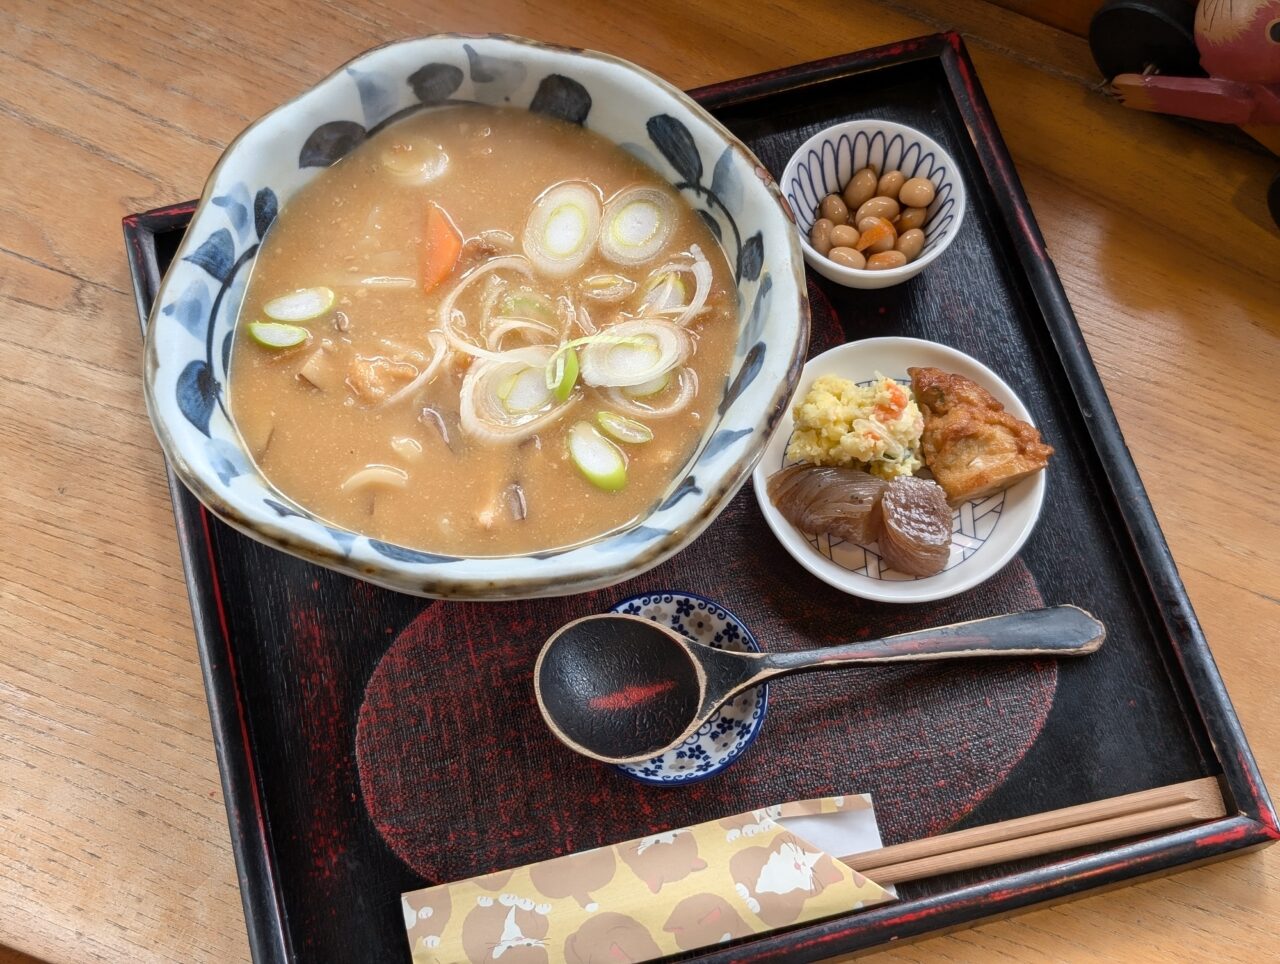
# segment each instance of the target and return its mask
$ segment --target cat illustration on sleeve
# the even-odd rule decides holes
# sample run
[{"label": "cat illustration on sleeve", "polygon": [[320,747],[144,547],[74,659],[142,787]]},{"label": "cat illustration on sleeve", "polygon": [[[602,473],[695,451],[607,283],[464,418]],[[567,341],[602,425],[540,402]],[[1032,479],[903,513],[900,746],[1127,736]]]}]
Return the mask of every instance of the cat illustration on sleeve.
[{"label": "cat illustration on sleeve", "polygon": [[658,893],[663,884],[681,880],[694,872],[704,870],[708,864],[698,856],[697,839],[686,829],[680,829],[651,836],[619,846],[618,850],[622,859],[647,886],[652,893]]},{"label": "cat illustration on sleeve", "polygon": [[687,950],[714,945],[753,933],[753,929],[723,897],[709,893],[701,893],[686,898],[678,903],[663,927],[664,931],[672,934],[680,950]]},{"label": "cat illustration on sleeve", "polygon": [[447,888],[441,887],[430,892],[428,897],[416,897],[417,908],[411,906],[407,898],[402,896],[402,909],[410,946],[417,958],[420,952],[430,952],[439,946],[441,935],[450,918],[451,912],[451,897]]},{"label": "cat illustration on sleeve", "polygon": [[476,886],[495,893],[502,890],[514,875],[514,869],[508,869],[494,872],[472,879]]},{"label": "cat illustration on sleeve", "polygon": [[593,916],[566,940],[563,957],[566,964],[628,964],[656,959],[664,954],[646,928],[632,917],[614,912],[605,912]]},{"label": "cat illustration on sleeve", "polygon": [[590,893],[603,887],[613,879],[617,867],[612,847],[606,847],[593,850],[571,854],[530,867],[530,881],[543,896],[554,899],[573,897],[584,910],[592,913],[599,907]]},{"label": "cat illustration on sleeve", "polygon": [[792,834],[779,834],[768,846],[749,847],[736,853],[730,860],[730,871],[735,883],[735,890],[746,906],[766,923],[774,927],[792,923],[799,919],[806,901],[826,888],[841,881],[843,876],[830,856],[813,848]]},{"label": "cat illustration on sleeve", "polygon": [[549,964],[546,938],[549,930],[549,905],[535,904],[531,899],[504,892],[496,900],[486,894],[476,898],[476,905],[465,918],[461,937],[464,952],[470,964],[499,961],[503,964]]},{"label": "cat illustration on sleeve", "polygon": [[775,828],[773,821],[780,815],[782,808],[778,805],[726,818],[720,819],[717,823],[726,830],[726,840],[732,842],[744,836],[751,837]]}]

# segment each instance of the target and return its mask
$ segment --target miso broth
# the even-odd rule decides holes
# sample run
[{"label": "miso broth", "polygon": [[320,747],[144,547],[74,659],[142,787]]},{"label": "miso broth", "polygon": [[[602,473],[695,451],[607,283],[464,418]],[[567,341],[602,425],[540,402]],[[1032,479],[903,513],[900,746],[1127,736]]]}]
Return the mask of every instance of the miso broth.
[{"label": "miso broth", "polygon": [[397,544],[448,554],[498,556],[577,545],[625,526],[654,507],[686,463],[723,395],[737,328],[736,292],[722,250],[699,216],[655,173],[606,139],[560,120],[522,110],[464,106],[419,113],[373,136],[299,192],[281,210],[258,256],[237,324],[229,376],[233,418],[262,472],[281,492],[331,523]]}]

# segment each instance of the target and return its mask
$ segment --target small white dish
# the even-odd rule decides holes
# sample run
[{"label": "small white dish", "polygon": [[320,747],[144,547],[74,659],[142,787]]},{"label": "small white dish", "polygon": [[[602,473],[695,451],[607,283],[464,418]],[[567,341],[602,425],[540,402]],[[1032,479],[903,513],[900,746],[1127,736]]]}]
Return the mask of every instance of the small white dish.
[{"label": "small white dish", "polygon": [[[763,725],[768,705],[768,683],[763,683],[737,695],[716,710],[701,727],[679,746],[649,760],[637,763],[615,765],[615,769],[640,782],[658,786],[685,786],[716,776],[738,759],[755,740]],[[759,652],[761,648],[749,628],[739,618],[719,604],[701,595],[675,590],[641,593],[621,600],[610,611],[644,617],[674,630],[695,641],[713,648],[739,652]]]},{"label": "small white dish", "polygon": [[[917,275],[942,254],[958,234],[966,210],[966,194],[957,163],[936,141],[916,129],[892,122],[870,119],[845,122],[826,128],[805,141],[788,162],[779,183],[795,217],[804,258],[815,271],[827,279],[849,288],[878,289],[895,285]],[[928,206],[924,228],[926,239],[920,256],[902,267],[882,270],[855,269],[841,266],[815,251],[808,240],[822,199],[829,194],[840,193],[855,173],[868,165],[880,172],[900,170],[909,178],[926,177],[936,186],[935,200]]]},{"label": "small white dish", "polygon": [[[1018,552],[1034,528],[1043,503],[1047,473],[1040,472],[1001,492],[965,503],[954,510],[951,558],[943,572],[927,577],[913,577],[885,567],[874,544],[864,546],[800,532],[785,519],[767,497],[767,479],[787,464],[786,453],[795,424],[788,408],[753,474],[756,496],[767,523],[782,544],[802,566],[831,586],[859,597],[889,602],[912,603],[948,598],[983,582],[1003,568]],[[835,375],[857,382],[871,381],[877,372],[909,384],[908,367],[933,367],[969,378],[990,392],[1011,414],[1034,425],[1030,413],[1008,385],[983,363],[953,348],[925,340],[903,337],[881,337],[849,342],[821,354],[805,365],[795,400],[802,399],[818,376]]]}]

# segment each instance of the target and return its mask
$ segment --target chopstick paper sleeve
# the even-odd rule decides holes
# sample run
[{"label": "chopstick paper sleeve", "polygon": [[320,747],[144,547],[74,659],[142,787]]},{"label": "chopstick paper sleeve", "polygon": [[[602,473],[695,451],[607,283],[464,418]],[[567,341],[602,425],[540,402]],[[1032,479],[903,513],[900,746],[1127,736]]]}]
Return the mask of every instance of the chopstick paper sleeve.
[{"label": "chopstick paper sleeve", "polygon": [[848,795],[794,802],[404,894],[402,905],[414,964],[501,962],[505,964],[584,964],[595,961],[643,961],[835,915],[892,898],[881,887],[831,856],[881,846],[870,796]]}]

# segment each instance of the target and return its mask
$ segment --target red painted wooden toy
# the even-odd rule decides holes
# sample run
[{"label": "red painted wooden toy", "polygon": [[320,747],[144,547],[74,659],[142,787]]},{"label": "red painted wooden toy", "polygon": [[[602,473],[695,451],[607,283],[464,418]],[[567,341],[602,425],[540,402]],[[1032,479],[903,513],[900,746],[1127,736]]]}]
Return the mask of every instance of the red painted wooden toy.
[{"label": "red painted wooden toy", "polygon": [[[1105,75],[1111,78],[1111,91],[1128,107],[1200,120],[1241,125],[1250,136],[1280,155],[1280,38],[1280,0],[1202,0],[1197,7],[1185,0],[1113,0],[1098,11],[1090,26],[1090,44],[1095,59]],[[1272,218],[1280,225],[1280,178],[1278,174],[1268,190]]]}]

